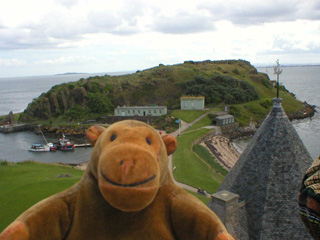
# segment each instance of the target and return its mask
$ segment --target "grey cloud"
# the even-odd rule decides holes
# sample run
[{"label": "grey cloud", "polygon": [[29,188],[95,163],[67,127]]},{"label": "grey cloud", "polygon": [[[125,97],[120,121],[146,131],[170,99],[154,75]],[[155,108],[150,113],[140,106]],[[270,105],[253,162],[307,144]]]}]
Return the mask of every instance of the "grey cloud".
[{"label": "grey cloud", "polygon": [[[311,40],[307,43],[302,44],[299,40],[294,40],[294,38],[288,39],[290,36],[287,36],[288,38],[284,38],[280,36],[274,38],[273,43],[273,49],[275,50],[268,50],[268,54],[277,54],[281,53],[290,54],[311,53],[319,53],[320,49],[320,44],[318,44],[314,42],[310,39]],[[305,46],[302,48],[298,48],[296,47],[300,45],[301,45]]]},{"label": "grey cloud", "polygon": [[102,32],[120,35],[128,35],[136,33],[140,31],[137,25],[138,23],[138,17],[143,14],[142,9],[135,10],[137,6],[134,6],[129,4],[125,8],[118,12],[111,11],[107,10],[103,11],[98,11],[90,12],[87,17],[90,24],[93,28],[93,31]]},{"label": "grey cloud", "polygon": [[176,34],[180,34],[197,33],[206,31],[211,30],[215,30],[214,24],[206,17],[202,16],[183,13],[180,13],[172,17],[161,16],[157,17],[152,28],[155,30],[165,33]]},{"label": "grey cloud", "polygon": [[3,50],[27,49],[29,48],[33,49],[37,49],[50,48],[55,46],[59,43],[61,42],[58,41],[54,41],[50,39],[44,34],[42,32],[38,32],[30,31],[30,29],[21,28],[17,28],[13,29],[5,28],[7,29],[0,29],[0,49]]},{"label": "grey cloud", "polygon": [[216,21],[221,20],[229,20],[235,24],[250,25],[260,24],[266,22],[289,21],[293,21],[297,19],[319,19],[320,15],[320,10],[319,12],[320,5],[317,0],[302,1],[294,0],[285,0],[283,1],[267,1],[237,2],[237,4],[231,5],[226,2],[227,1],[221,2],[212,1],[203,3],[198,5],[198,9],[203,10],[207,10],[211,15],[212,19]]},{"label": "grey cloud", "polygon": [[122,22],[121,18],[118,17],[115,12],[111,11],[93,11],[95,12],[90,12],[88,15],[88,20],[92,26],[93,26],[106,32],[112,31],[115,28],[121,25],[123,23]]},{"label": "grey cloud", "polygon": [[40,23],[34,23],[28,22],[14,28],[6,28],[0,29],[0,48],[4,50],[23,49],[41,49],[52,48],[56,47],[62,43],[69,40],[73,40],[80,39],[82,33],[86,32],[85,26],[81,24],[75,24],[64,20],[66,19],[59,17],[56,18],[52,15],[47,17]]}]

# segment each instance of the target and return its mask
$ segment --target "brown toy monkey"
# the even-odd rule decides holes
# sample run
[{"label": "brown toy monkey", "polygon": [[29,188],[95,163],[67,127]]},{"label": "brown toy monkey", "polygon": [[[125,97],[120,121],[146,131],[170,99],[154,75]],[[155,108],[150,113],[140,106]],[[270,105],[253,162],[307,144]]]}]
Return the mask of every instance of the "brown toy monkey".
[{"label": "brown toy monkey", "polygon": [[177,146],[177,141],[173,136],[167,135],[161,137],[153,128],[142,122],[128,120],[116,123],[106,129],[98,126],[92,127],[87,131],[87,135],[94,147],[91,158],[83,178],[71,188],[50,197],[38,203],[26,211],[4,230],[0,236],[0,240],[44,240],[48,239],[100,240],[135,239],[142,240],[197,239],[228,240],[233,239],[215,214],[196,198],[174,184],[168,169],[168,155],[174,152]]}]

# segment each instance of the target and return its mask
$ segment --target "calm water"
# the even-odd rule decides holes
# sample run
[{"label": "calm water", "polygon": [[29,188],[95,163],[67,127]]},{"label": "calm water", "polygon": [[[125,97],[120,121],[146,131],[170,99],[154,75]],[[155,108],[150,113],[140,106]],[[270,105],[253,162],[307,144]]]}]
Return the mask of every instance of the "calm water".
[{"label": "calm water", "polygon": [[[280,76],[280,82],[285,85],[288,90],[294,93],[299,100],[304,101],[317,106],[318,113],[311,120],[307,119],[293,122],[294,126],[307,148],[313,158],[316,158],[320,153],[320,118],[319,114],[320,108],[320,96],[317,91],[320,89],[320,66],[315,67],[283,67],[283,72]],[[5,115],[12,111],[15,113],[23,111],[31,101],[42,93],[47,91],[53,86],[60,83],[74,81],[91,76],[100,75],[105,75],[105,73],[100,74],[84,74],[66,75],[31,77],[0,79],[0,115]],[[89,160],[92,149],[77,149],[73,152],[61,152],[33,153],[27,151],[31,144],[37,142],[44,142],[44,140],[30,132],[23,132],[5,135],[0,133],[0,159],[5,159],[9,161],[13,161],[34,160],[44,162],[61,162],[78,163]],[[258,72],[267,72],[271,79],[275,79],[272,68],[258,68]],[[238,142],[240,148],[244,148],[249,140]]]},{"label": "calm water", "polygon": [[91,76],[104,76],[105,74],[114,75],[118,75],[125,74],[125,72],[120,73],[105,73],[83,74],[68,74],[64,75],[42,76],[27,77],[11,78],[0,78],[0,116],[6,115],[11,111],[15,113],[23,112],[31,101],[39,96],[44,92],[46,92],[56,85],[63,83],[69,82],[76,81],[82,78],[87,78]]},{"label": "calm water", "polygon": [[[26,150],[30,147],[32,143],[45,143],[44,139],[40,136],[37,135],[32,132],[21,132],[9,134],[0,134],[0,147],[1,145],[0,154],[0,159],[9,161],[14,162],[18,162],[26,160],[33,160],[41,162],[52,163],[60,162],[65,163],[81,163],[89,160],[93,148],[77,148],[73,151],[67,151],[45,152],[30,152]],[[47,137],[47,142],[51,141],[51,139]]]},{"label": "calm water", "polygon": [[[123,72],[119,73],[105,73],[83,74],[72,74],[64,75],[44,76],[11,78],[0,78],[0,116],[7,115],[11,110],[15,113],[23,112],[29,103],[35,98],[48,91],[55,85],[67,82],[76,81],[82,78],[87,78],[91,76],[102,76],[106,74],[113,75],[118,75],[130,73],[131,72]],[[79,148],[72,152],[64,152],[60,151],[54,152],[28,152],[27,150],[31,145],[33,143],[45,143],[44,139],[31,132],[17,132],[19,133],[5,134],[0,134],[0,160],[6,160],[16,162],[27,160],[34,160],[42,162],[55,163],[53,162],[74,163],[80,163],[90,159],[92,148]],[[52,139],[46,139],[49,141]]]}]

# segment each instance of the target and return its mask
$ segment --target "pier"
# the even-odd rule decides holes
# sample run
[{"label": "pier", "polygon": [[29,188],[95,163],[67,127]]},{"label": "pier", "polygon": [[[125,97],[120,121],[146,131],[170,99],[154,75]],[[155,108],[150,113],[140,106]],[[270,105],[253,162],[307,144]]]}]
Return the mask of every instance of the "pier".
[{"label": "pier", "polygon": [[35,126],[32,124],[10,124],[6,125],[0,126],[0,133],[12,133],[16,132],[29,130],[33,130]]}]

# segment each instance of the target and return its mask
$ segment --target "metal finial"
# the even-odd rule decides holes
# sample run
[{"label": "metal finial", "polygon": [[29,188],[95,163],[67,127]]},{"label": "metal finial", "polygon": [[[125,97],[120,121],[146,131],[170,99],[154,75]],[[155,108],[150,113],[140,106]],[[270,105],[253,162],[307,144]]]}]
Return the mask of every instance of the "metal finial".
[{"label": "metal finial", "polygon": [[279,98],[279,76],[282,72],[282,69],[280,69],[279,59],[277,59],[276,64],[278,65],[274,66],[273,65],[274,73],[275,74],[277,75],[277,98]]}]

